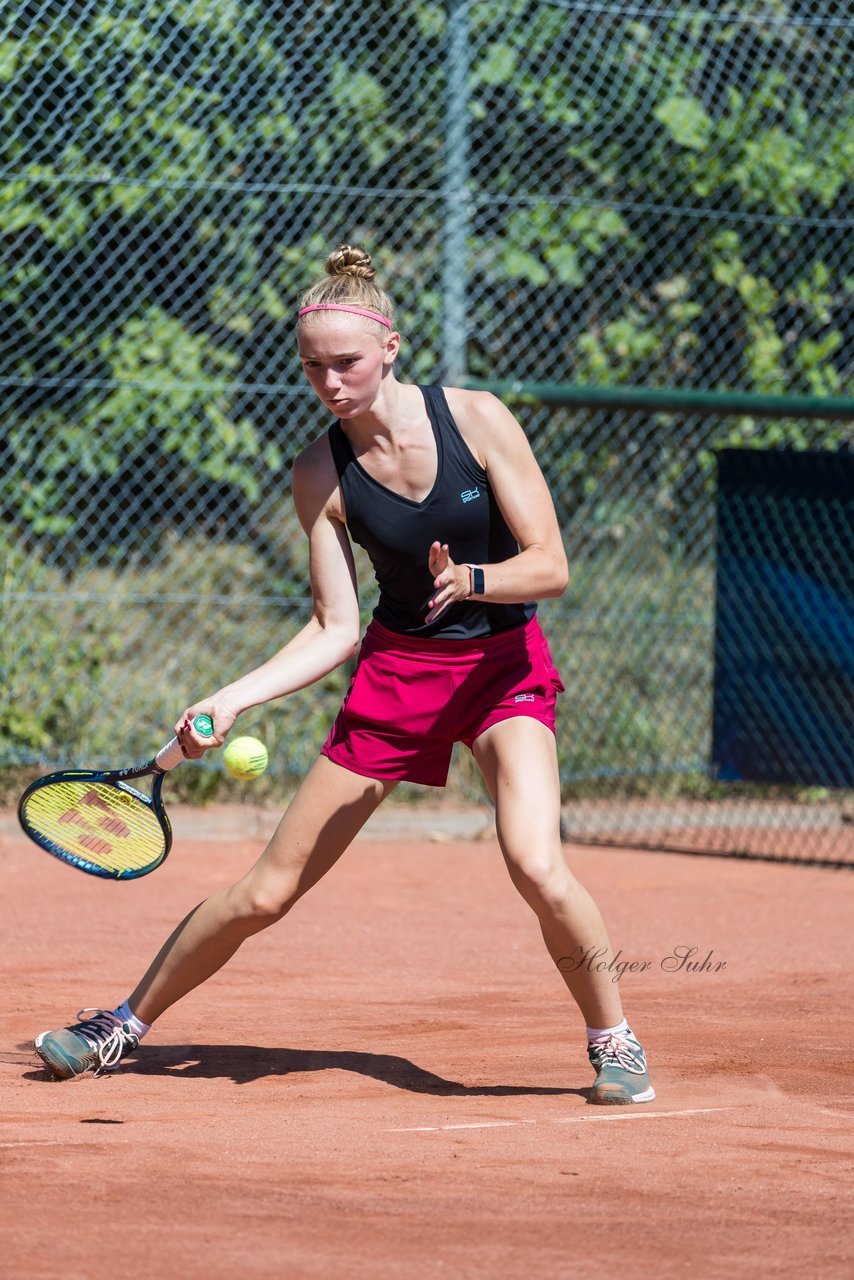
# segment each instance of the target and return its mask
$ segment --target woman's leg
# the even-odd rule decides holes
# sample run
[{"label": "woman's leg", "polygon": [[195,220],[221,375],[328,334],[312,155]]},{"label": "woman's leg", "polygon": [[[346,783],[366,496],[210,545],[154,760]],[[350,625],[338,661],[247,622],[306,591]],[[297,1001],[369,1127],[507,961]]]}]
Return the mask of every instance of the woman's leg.
[{"label": "woman's leg", "polygon": [[394,789],[395,782],[381,782],[350,772],[321,756],[307,775],[263,854],[246,876],[230,888],[213,895],[190,912],[165,943],[128,1001],[132,1011],[142,1022],[151,1023],[180,998],[211,976],[233,955],[245,939],[276,922],[335,864],[381,801]]},{"label": "woman's leg", "polygon": [[612,973],[596,967],[601,962],[609,963],[614,957],[601,914],[589,893],[573,876],[566,863],[560,839],[560,790],[555,740],[550,730],[533,718],[520,716],[491,725],[474,743],[473,752],[495,806],[497,835],[512,881],[537,916],[548,950],[590,1028],[616,1027],[623,1019],[619,990]]}]

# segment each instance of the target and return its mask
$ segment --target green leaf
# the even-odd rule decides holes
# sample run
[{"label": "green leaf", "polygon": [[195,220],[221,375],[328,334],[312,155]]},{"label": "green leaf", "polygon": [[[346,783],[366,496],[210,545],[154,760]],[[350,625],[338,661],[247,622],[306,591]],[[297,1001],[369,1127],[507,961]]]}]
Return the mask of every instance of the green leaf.
[{"label": "green leaf", "polygon": [[676,95],[668,98],[655,109],[653,113],[657,119],[667,127],[675,142],[680,146],[697,151],[704,151],[707,147],[713,131],[713,122],[698,99],[687,95]]},{"label": "green leaf", "polygon": [[472,74],[473,84],[503,85],[511,81],[515,76],[517,70],[518,58],[516,50],[508,43],[496,42],[490,46],[484,58],[475,65]]},{"label": "green leaf", "polygon": [[548,250],[545,255],[546,260],[553,269],[560,282],[571,287],[577,287],[583,284],[586,278],[579,262],[579,256],[577,251],[572,245],[562,245],[556,248]]},{"label": "green leaf", "polygon": [[536,286],[542,286],[548,283],[549,273],[541,261],[531,253],[521,249],[509,247],[502,252],[499,260],[505,277],[526,280]]},{"label": "green leaf", "polygon": [[0,40],[0,81],[13,81],[17,72],[20,51],[21,47],[20,42],[12,39]]}]

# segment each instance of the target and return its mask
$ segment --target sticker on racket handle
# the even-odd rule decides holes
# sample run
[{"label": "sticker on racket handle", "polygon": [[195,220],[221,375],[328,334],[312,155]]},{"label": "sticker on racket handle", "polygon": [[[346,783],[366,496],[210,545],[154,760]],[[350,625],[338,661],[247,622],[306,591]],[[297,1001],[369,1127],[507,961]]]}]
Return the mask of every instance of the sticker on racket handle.
[{"label": "sticker on racket handle", "polygon": [[[177,738],[173,737],[157,754],[154,761],[158,769],[168,772],[185,759],[181,746]],[[194,717],[192,725],[201,736],[212,736],[214,731],[211,717],[205,714],[201,714]]]}]

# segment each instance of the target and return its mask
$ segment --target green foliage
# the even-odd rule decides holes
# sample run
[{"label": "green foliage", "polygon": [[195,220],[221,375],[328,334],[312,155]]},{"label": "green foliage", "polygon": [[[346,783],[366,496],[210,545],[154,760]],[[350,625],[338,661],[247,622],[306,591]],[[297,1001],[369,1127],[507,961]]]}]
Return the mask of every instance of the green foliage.
[{"label": "green foliage", "polygon": [[700,152],[706,151],[713,136],[714,122],[697,99],[689,95],[683,94],[666,98],[654,111],[655,117],[665,125],[670,136],[677,146]]},{"label": "green foliage", "polygon": [[[159,564],[136,569],[92,568],[78,579],[75,593],[65,591],[59,573],[29,557],[29,591],[6,597],[0,640],[0,765],[26,764],[103,766],[146,758],[162,745],[185,706],[220,687],[224,680],[259,665],[285,644],[307,618],[306,600],[257,603],[269,588],[264,560],[241,545],[211,547],[205,539],[170,539]],[[273,794],[309,768],[346,688],[350,669],[341,667],[312,688],[247,714],[241,724],[265,740],[273,761],[267,781],[252,786],[253,800]],[[178,770],[173,795],[247,795],[223,775],[220,758],[213,757],[200,769]],[[7,545],[2,552],[8,582],[20,569],[21,551]],[[302,581],[308,571],[303,555]]]},{"label": "green foliage", "polygon": [[[244,601],[265,590],[264,561],[242,548],[171,539],[159,566],[119,571],[109,567],[91,569],[78,584],[78,600],[68,598],[56,573],[39,562],[30,565],[33,594],[4,603],[1,679],[0,766],[99,767],[145,759],[162,745],[184,706],[273,655],[306,619],[306,604],[253,604],[251,616]],[[629,774],[675,759],[700,759],[704,750],[710,669],[700,637],[708,633],[712,585],[710,572],[688,568],[664,549],[649,548],[643,567],[620,565],[620,548],[612,542],[600,555],[577,562],[567,597],[542,607],[543,622],[568,689],[560,707],[560,750],[569,793],[575,776],[594,776],[603,769]],[[240,729],[263,738],[272,756],[269,772],[251,785],[234,783],[224,772],[217,752],[199,764],[178,769],[170,783],[171,796],[199,803],[211,798],[279,802],[312,764],[344,695],[352,666],[346,664],[312,687],[244,715]],[[590,606],[605,567],[633,599],[631,620]],[[465,752],[460,752],[451,786],[470,799],[480,794],[480,784]],[[18,552],[7,546],[4,553],[7,575],[17,569]],[[681,600],[689,593],[693,618],[686,627]],[[686,712],[684,689],[691,689],[692,704]]]},{"label": "green foliage", "polygon": [[[618,783],[623,791],[640,793],[659,784],[662,774],[700,774],[708,757],[712,678],[710,642],[714,603],[714,576],[710,565],[692,565],[673,548],[651,539],[643,548],[636,547],[631,512],[609,513],[609,529],[619,534],[601,543],[597,552],[572,557],[570,584],[565,598],[541,607],[542,622],[567,691],[559,700],[558,742],[565,796],[588,794],[590,782]],[[612,585],[619,607],[602,598],[601,585],[604,575]],[[622,514],[621,529],[613,517]]]},{"label": "green foliage", "polygon": [[[482,121],[483,157],[473,176],[525,200],[494,221],[494,236],[479,244],[478,261],[488,265],[477,277],[484,301],[478,317],[488,329],[487,311],[501,304],[491,281],[513,282],[511,319],[530,297],[530,319],[562,340],[520,359],[517,330],[505,349],[491,343],[489,366],[473,354],[472,370],[506,378],[605,383],[630,381],[804,394],[852,386],[854,367],[844,345],[824,342],[851,310],[849,285],[834,278],[845,255],[840,239],[810,223],[809,217],[837,209],[843,238],[854,162],[854,98],[845,82],[852,49],[848,31],[829,29],[814,40],[798,27],[795,6],[781,3],[778,16],[792,23],[720,22],[684,5],[683,15],[653,24],[614,21],[606,34],[600,24],[537,14],[537,23],[515,25],[494,8],[478,6],[481,13],[473,72],[475,121]],[[590,245],[568,214],[575,203],[584,216],[618,218],[614,233]],[[821,314],[804,295],[822,269],[827,277]],[[666,305],[666,285],[677,278],[683,285],[678,306]],[[807,365],[820,345],[822,374],[818,379]]]},{"label": "green foliage", "polygon": [[[64,603],[59,617],[53,616],[48,601],[64,598],[61,575],[38,561],[29,565],[31,595],[4,594],[2,626],[0,630],[0,749],[3,761],[25,761],[41,757],[54,744],[74,739],[81,717],[85,716],[92,705],[97,705],[104,688],[105,672],[114,653],[114,636],[108,629],[91,633],[87,608],[71,600]],[[0,563],[7,588],[20,576],[23,557],[21,551],[0,541]]]},{"label": "green foliage", "polygon": [[[0,188],[0,237],[36,251],[12,254],[0,290],[12,330],[39,338],[19,344],[19,376],[69,378],[66,392],[9,414],[5,474],[16,463],[30,472],[18,515],[36,533],[74,532],[57,514],[78,474],[114,476],[129,448],[152,447],[183,465],[181,482],[233,487],[252,505],[283,460],[266,402],[239,397],[241,383],[296,377],[289,321],[296,297],[318,268],[337,228],[335,196],[312,186],[441,190],[445,166],[447,13],[437,5],[344,6],[337,18],[313,9],[296,25],[274,6],[184,2],[137,12],[103,3],[43,19],[25,5],[0,44],[0,76],[11,105],[0,160],[9,178]],[[845,392],[854,376],[841,324],[853,293],[802,216],[843,210],[854,169],[854,100],[844,84],[851,37],[831,27],[811,42],[791,3],[775,6],[776,22],[719,23],[686,6],[665,22],[570,20],[557,8],[516,3],[470,6],[468,187],[473,205],[490,209],[471,246],[471,370],[528,380],[637,381],[821,394]],[[404,281],[402,323],[414,337],[405,357],[415,377],[434,377],[441,322],[434,204],[412,215],[407,240],[384,245],[385,278]],[[505,313],[562,336],[542,352],[519,346],[511,323],[494,332]],[[351,232],[382,247],[384,217],[368,202]],[[404,97],[386,55],[397,47],[411,69]],[[284,173],[304,176],[305,201],[276,190]],[[337,22],[351,24],[359,56],[336,38]],[[33,470],[31,439],[53,460]],[[682,214],[700,201],[708,213],[700,222]],[[755,213],[767,220],[758,232],[742,219]],[[152,290],[144,281],[153,272],[165,287]]]},{"label": "green foliage", "polygon": [[[110,456],[110,446],[115,439],[123,450],[149,438],[157,439],[163,454],[174,454],[213,481],[229,481],[242,490],[250,501],[257,500],[259,487],[255,467],[262,449],[253,422],[247,415],[237,419],[230,409],[228,381],[239,363],[238,356],[215,346],[205,334],[191,334],[181,322],[153,306],[140,316],[128,319],[119,334],[105,334],[99,349],[117,387],[91,412],[99,427],[91,445],[98,453],[98,464],[103,471],[118,466],[118,450]],[[219,394],[199,393],[198,388],[219,381]],[[149,389],[162,384],[169,388],[164,394]],[[133,424],[133,433],[128,435],[127,424]]]}]

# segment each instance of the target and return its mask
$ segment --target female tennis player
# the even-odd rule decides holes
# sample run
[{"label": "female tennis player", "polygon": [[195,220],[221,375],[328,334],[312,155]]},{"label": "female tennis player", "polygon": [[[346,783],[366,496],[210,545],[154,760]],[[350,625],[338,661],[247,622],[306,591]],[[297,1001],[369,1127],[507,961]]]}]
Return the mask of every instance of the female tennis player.
[{"label": "female tennis player", "polygon": [[[564,690],[536,616],[536,599],[560,596],[567,583],[567,563],[551,498],[522,429],[508,410],[488,393],[399,382],[394,368],[401,341],[389,296],[377,286],[370,256],[344,244],[327,259],[325,276],[302,296],[297,321],[298,356],[317,398],[337,420],[295,460],[292,483],[296,510],[309,544],[313,611],[307,624],[268,662],[185,709],[175,729],[188,759],[221,744],[241,712],[314,683],[356,653],[361,623],[350,537],[367,550],[375,570],[380,596],[361,645],[353,681],[324,746],[259,860],[242,880],[202,902],[177,926],[129,998],[112,1011],[83,1009],[74,1025],[38,1036],[35,1048],[53,1075],[63,1079],[116,1067],[166,1009],[221,968],[247,938],[279,920],[337,861],[377,806],[401,780],[443,787],[453,746],[462,741],[472,752],[494,803],[498,841],[512,881],[537,917],[547,949],[587,1024],[588,1054],[597,1074],[588,1099],[599,1104],[641,1103],[654,1098],[643,1049],[628,1026],[608,963],[615,959],[597,906],[567,868],[559,833],[559,782],[554,731],[556,695]],[[214,737],[200,737],[191,720],[202,713],[213,718]]]}]

